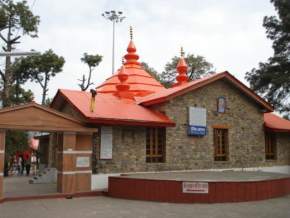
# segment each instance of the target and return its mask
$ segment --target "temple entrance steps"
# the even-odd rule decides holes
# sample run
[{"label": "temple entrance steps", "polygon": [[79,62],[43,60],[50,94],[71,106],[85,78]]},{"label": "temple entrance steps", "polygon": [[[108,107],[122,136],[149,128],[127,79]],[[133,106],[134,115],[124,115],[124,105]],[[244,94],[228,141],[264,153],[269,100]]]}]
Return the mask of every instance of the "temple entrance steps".
[{"label": "temple entrance steps", "polygon": [[57,181],[57,169],[55,168],[45,168],[44,170],[37,175],[35,176],[30,180],[29,181],[30,184],[41,184],[52,183],[56,183]]}]

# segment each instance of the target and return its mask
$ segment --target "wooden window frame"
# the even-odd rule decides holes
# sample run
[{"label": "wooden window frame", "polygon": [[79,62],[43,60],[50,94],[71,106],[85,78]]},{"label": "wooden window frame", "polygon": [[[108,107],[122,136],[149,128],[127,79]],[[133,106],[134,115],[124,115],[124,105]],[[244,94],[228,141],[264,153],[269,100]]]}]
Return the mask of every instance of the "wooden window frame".
[{"label": "wooden window frame", "polygon": [[269,132],[265,131],[265,160],[270,161],[277,160],[277,138],[275,133],[273,132]]},{"label": "wooden window frame", "polygon": [[146,131],[146,163],[161,163],[165,162],[166,150],[166,128],[147,128]]},{"label": "wooden window frame", "polygon": [[[229,129],[227,128],[214,127],[213,130],[213,135],[214,153],[214,161],[228,161],[229,159]],[[221,134],[220,136],[216,134]]]}]

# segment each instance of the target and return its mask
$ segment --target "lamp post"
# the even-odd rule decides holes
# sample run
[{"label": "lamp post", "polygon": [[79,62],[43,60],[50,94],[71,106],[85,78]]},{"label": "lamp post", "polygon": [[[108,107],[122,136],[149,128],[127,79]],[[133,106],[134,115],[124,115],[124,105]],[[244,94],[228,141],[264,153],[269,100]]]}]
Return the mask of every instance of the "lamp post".
[{"label": "lamp post", "polygon": [[118,23],[122,22],[126,17],[124,16],[122,11],[118,11],[113,10],[109,11],[105,11],[102,15],[104,18],[112,22],[113,24],[113,29],[112,46],[112,74],[114,73],[115,57],[115,24]]},{"label": "lamp post", "polygon": [[10,52],[0,52],[0,56],[6,56],[4,57],[9,56],[28,56],[35,55],[39,55],[40,53],[36,51],[24,52],[18,51],[20,52],[14,52],[16,51],[12,52],[12,51]]}]

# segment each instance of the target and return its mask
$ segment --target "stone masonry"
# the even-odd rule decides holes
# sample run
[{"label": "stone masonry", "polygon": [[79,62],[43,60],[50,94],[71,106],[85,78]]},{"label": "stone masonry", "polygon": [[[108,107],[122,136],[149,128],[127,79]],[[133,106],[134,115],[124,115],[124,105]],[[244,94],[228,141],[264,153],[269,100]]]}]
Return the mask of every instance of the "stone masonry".
[{"label": "stone masonry", "polygon": [[[216,81],[210,85],[175,98],[169,102],[154,108],[166,113],[172,119],[176,122],[176,126],[167,128],[166,133],[166,159],[165,163],[146,163],[145,158],[146,137],[145,132],[145,128],[139,127],[113,127],[113,160],[99,160],[97,151],[97,172],[102,173],[148,171],[177,170],[204,169],[219,168],[239,168],[280,165],[290,165],[290,137],[286,134],[279,134],[277,142],[277,160],[273,161],[265,161],[265,148],[262,109],[254,102],[230,84],[225,81]],[[205,107],[207,110],[207,120],[208,134],[203,137],[197,137],[187,136],[188,110],[188,106]],[[229,161],[214,161],[213,134],[213,126],[220,125],[228,126],[229,130]],[[217,108],[217,97],[224,96],[227,102],[227,106],[226,113],[222,114],[216,112]]]},{"label": "stone masonry", "polygon": [[[96,147],[95,173],[102,173],[136,172],[149,171],[180,170],[223,168],[239,168],[280,165],[290,165],[290,134],[282,133],[277,135],[277,160],[271,161],[265,161],[265,147],[263,122],[263,113],[260,106],[225,80],[220,80],[199,89],[175,98],[168,102],[154,107],[154,109],[162,111],[176,123],[176,127],[170,127],[166,129],[166,161],[163,163],[146,163],[146,155],[145,151],[146,145],[146,131],[145,127],[131,127],[113,126],[113,160],[99,160],[100,132],[96,135],[94,141]],[[188,112],[188,106],[203,107],[207,109],[207,124],[208,132],[206,136],[202,137],[197,137],[187,136]],[[213,127],[218,125],[228,126],[229,132],[229,161],[214,161],[213,132]],[[226,113],[217,113],[217,98],[224,95],[227,104]],[[82,119],[77,111],[73,110],[68,103],[63,107],[62,111],[70,114],[79,119]]]}]

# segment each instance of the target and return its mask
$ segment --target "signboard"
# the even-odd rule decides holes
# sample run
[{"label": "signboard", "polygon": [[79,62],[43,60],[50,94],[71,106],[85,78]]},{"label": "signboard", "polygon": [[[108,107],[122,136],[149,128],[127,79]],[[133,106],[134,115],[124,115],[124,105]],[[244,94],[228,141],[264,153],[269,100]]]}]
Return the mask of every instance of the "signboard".
[{"label": "signboard", "polygon": [[207,131],[206,126],[206,110],[205,108],[195,107],[189,107],[189,112],[188,135],[191,136],[202,136],[206,135]]},{"label": "signboard", "polygon": [[183,182],[182,185],[182,192],[185,193],[191,193],[204,194],[208,194],[209,192],[209,187],[207,182]]},{"label": "signboard", "polygon": [[202,126],[188,126],[188,135],[191,136],[205,136],[207,132],[207,128]]},{"label": "signboard", "polygon": [[101,130],[101,135],[100,152],[100,159],[112,159],[112,139],[113,141],[112,132],[112,127],[102,127]]},{"label": "signboard", "polygon": [[85,167],[90,167],[90,158],[86,156],[80,156],[82,157],[77,157],[76,160],[76,167],[80,168]]}]

